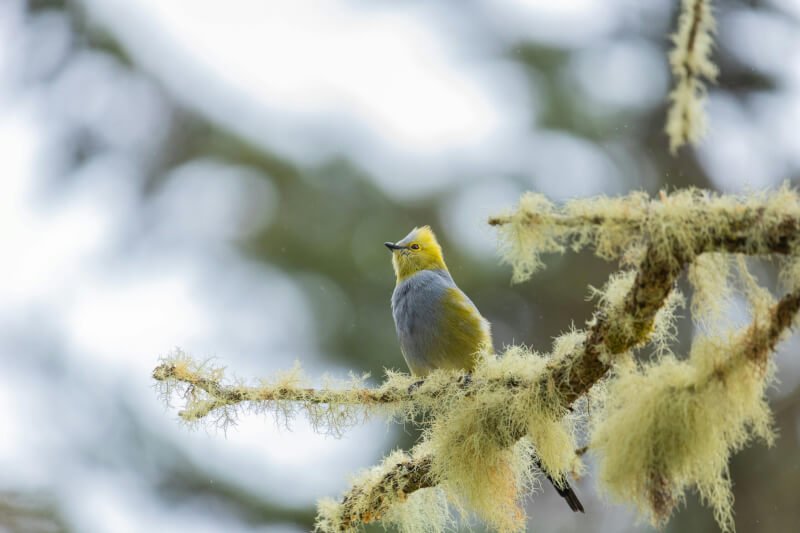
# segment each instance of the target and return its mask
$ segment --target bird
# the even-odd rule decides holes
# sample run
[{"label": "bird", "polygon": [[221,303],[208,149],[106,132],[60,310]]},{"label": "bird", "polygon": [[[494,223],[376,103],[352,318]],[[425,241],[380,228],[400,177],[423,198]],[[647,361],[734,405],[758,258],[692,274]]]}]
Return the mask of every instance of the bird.
[{"label": "bird", "polygon": [[[415,228],[400,241],[383,243],[391,251],[396,283],[391,299],[391,307],[402,354],[412,374],[422,379],[437,368],[464,371],[468,377],[474,369],[481,351],[493,351],[490,321],[483,317],[474,303],[455,283],[445,263],[441,246],[429,225]],[[574,491],[566,481],[559,485],[543,468],[536,457],[535,462],[574,512],[584,512],[584,508]]]}]

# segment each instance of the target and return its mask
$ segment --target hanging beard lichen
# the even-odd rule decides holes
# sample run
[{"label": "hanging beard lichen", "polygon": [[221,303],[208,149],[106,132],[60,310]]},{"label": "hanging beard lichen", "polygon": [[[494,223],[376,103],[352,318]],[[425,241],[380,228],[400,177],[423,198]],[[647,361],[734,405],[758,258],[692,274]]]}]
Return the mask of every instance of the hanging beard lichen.
[{"label": "hanging beard lichen", "polygon": [[755,364],[741,353],[742,339],[735,337],[725,340],[705,337],[695,340],[689,361],[681,362],[670,356],[640,369],[633,365],[620,367],[608,387],[606,404],[597,418],[591,446],[600,456],[600,484],[615,498],[633,503],[657,525],[663,525],[675,506],[682,501],[686,488],[695,487],[703,500],[713,506],[716,519],[724,531],[733,531],[732,498],[727,464],[730,456],[756,436],[772,443],[769,408],[764,398],[764,391],[772,376],[772,367]]},{"label": "hanging beard lichen", "polygon": [[519,502],[531,488],[533,453],[554,479],[562,480],[567,472],[576,467],[575,448],[572,432],[572,421],[565,413],[559,398],[549,390],[547,381],[542,379],[547,359],[520,347],[511,347],[500,359],[485,359],[477,366],[472,379],[479,386],[466,389],[445,399],[425,435],[434,457],[433,469],[435,476],[443,482],[454,497],[498,530],[511,531],[524,529],[526,515]]},{"label": "hanging beard lichen", "polygon": [[[468,380],[452,372],[435,370],[417,388],[419,400],[414,411],[426,427],[423,437],[410,456],[398,451],[387,457],[381,465],[365,472],[354,482],[345,502],[323,501],[319,505],[318,529],[325,531],[349,530],[351,524],[378,521],[411,531],[438,531],[455,520],[446,503],[460,514],[473,512],[494,529],[500,531],[519,531],[524,529],[527,517],[521,502],[534,486],[536,473],[533,466],[536,459],[557,483],[563,482],[568,472],[580,471],[582,466],[574,451],[573,427],[575,415],[568,415],[547,379],[545,369],[549,358],[532,352],[524,347],[511,347],[500,357],[484,354]],[[422,456],[431,457],[429,485],[437,485],[436,489],[422,489],[406,499],[405,488],[390,477],[402,465]],[[578,335],[572,332],[560,346],[576,343]]]}]

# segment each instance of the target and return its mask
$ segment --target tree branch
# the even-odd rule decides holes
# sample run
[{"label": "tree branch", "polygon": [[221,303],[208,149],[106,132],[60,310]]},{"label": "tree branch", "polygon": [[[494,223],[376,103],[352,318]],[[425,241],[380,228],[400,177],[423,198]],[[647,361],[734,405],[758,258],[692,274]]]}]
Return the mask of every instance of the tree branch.
[{"label": "tree branch", "polygon": [[[258,386],[223,385],[221,370],[192,367],[190,359],[172,358],[157,367],[152,374],[167,390],[176,385],[182,388],[187,403],[180,415],[186,420],[196,420],[216,411],[247,403],[259,408],[274,405],[300,404],[312,417],[321,413],[319,405],[332,410],[391,406],[406,415],[432,408],[438,398],[453,398],[453,393],[469,395],[488,385],[494,390],[514,389],[514,394],[546,394],[555,399],[557,418],[607,374],[617,356],[645,344],[653,332],[657,314],[665,305],[682,270],[700,254],[712,252],[758,255],[798,253],[800,229],[796,193],[785,188],[765,203],[704,195],[693,190],[650,201],[639,195],[584,204],[572,203],[558,213],[540,196],[524,197],[516,214],[490,219],[490,224],[509,227],[518,232],[516,253],[524,253],[532,238],[542,237],[545,245],[535,245],[532,254],[594,244],[598,255],[607,258],[621,257],[633,248],[642,249],[636,270],[619,279],[625,288],[613,302],[603,300],[573,350],[541,364],[539,373],[524,378],[513,373],[501,377],[465,379],[456,375],[434,373],[422,385],[409,376],[393,375],[379,388],[365,387],[356,381],[338,389],[315,389],[300,384],[299,370],[271,384],[265,383]],[[356,483],[337,506],[325,529],[347,530],[382,518],[393,504],[424,488],[433,487],[440,481],[434,473],[434,456],[422,450],[414,454],[396,454],[366,481]],[[755,321],[751,328],[743,354],[765,367],[770,354],[782,333],[790,327],[800,307],[800,291],[793,291],[772,308],[767,323]],[[500,446],[504,448],[525,437],[530,427],[520,423],[507,432]]]},{"label": "tree branch", "polygon": [[503,377],[488,379],[469,378],[455,373],[442,376],[434,383],[425,382],[408,375],[396,374],[379,388],[352,385],[335,388],[315,388],[298,386],[299,376],[294,377],[290,382],[274,384],[265,383],[255,386],[223,384],[223,375],[220,369],[204,369],[193,366],[193,361],[172,356],[153,370],[152,378],[169,386],[183,386],[182,396],[186,398],[185,408],[178,415],[188,421],[200,419],[219,409],[226,409],[249,403],[257,409],[276,403],[297,403],[306,407],[321,406],[391,407],[406,404],[434,402],[452,389],[468,390],[477,386],[501,387],[508,389],[530,388],[535,384],[531,381],[517,377]]},{"label": "tree branch", "polygon": [[[645,342],[651,332],[654,319],[672,290],[676,280],[685,267],[699,253],[719,251],[748,254],[789,253],[792,240],[797,238],[798,221],[792,217],[764,227],[764,209],[738,213],[729,226],[711,233],[689,250],[675,242],[670,256],[657,246],[651,246],[644,255],[632,286],[624,300],[624,313],[631,320],[620,320],[601,311],[597,313],[582,345],[574,353],[550,363],[548,373],[543,379],[555,383],[566,409],[592,388],[610,369],[610,356],[625,352]],[[352,503],[367,490],[369,501],[378,501],[388,485],[404,497],[417,490],[434,486],[436,482],[431,475],[432,456],[424,456],[403,462],[385,474],[383,478],[369,487],[356,487],[344,497],[341,530],[347,530],[364,521],[365,516],[353,512]],[[768,354],[772,350],[780,334],[789,327],[800,306],[800,293],[794,293],[782,300],[773,310],[773,318],[767,333],[752,348],[753,353]],[[368,522],[377,519],[386,508],[380,506],[370,509]],[[752,228],[754,224],[765,229],[761,239],[752,239]]]},{"label": "tree branch", "polygon": [[251,386],[240,385],[230,386],[221,384],[222,376],[208,377],[209,372],[198,368],[193,368],[182,361],[168,360],[155,368],[152,375],[156,381],[170,383],[182,383],[188,387],[183,396],[194,396],[198,390],[205,392],[205,398],[201,400],[202,404],[189,402],[193,409],[185,409],[179,412],[180,417],[191,419],[202,418],[216,409],[235,406],[242,403],[296,402],[308,405],[375,405],[411,401],[415,396],[406,388],[390,385],[378,389],[366,387],[351,387],[345,390],[327,389],[317,389],[286,384]]}]

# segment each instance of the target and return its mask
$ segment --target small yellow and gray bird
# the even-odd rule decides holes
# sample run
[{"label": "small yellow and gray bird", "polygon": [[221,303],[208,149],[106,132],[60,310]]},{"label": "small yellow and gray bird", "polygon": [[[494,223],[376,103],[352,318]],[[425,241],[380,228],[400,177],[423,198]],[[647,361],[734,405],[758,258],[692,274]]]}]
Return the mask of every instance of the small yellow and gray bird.
[{"label": "small yellow and gray bird", "polygon": [[[413,375],[423,377],[436,369],[472,371],[481,352],[493,350],[490,325],[467,295],[454,282],[444,261],[441,247],[429,225],[413,229],[405,238],[395,243],[389,242],[383,243],[392,253],[392,262],[396,276],[396,284],[391,300],[391,306],[402,353]],[[584,511],[583,507],[572,489],[566,482],[560,488],[546,472],[548,478],[573,511]]]}]

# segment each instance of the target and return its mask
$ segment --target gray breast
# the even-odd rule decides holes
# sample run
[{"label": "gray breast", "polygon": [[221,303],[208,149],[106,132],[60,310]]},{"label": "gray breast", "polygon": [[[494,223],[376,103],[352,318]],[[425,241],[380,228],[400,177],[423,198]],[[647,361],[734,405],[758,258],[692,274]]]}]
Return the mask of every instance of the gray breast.
[{"label": "gray breast", "polygon": [[391,305],[397,332],[403,354],[409,367],[414,374],[423,375],[441,365],[440,361],[433,360],[431,347],[435,345],[437,336],[441,331],[439,325],[441,310],[440,303],[447,289],[454,288],[455,284],[448,272],[441,270],[425,270],[411,276],[396,286],[392,296]]}]

